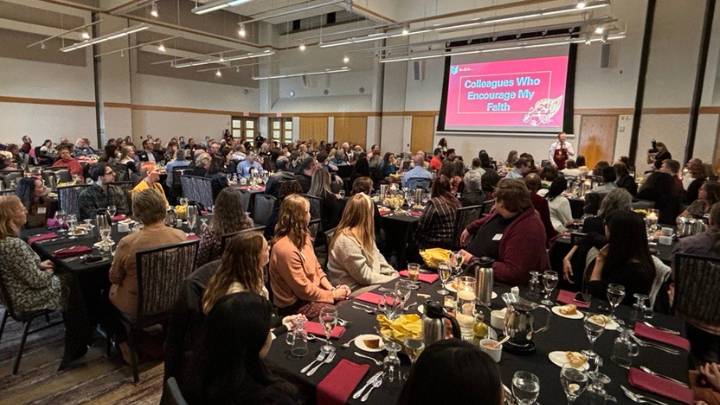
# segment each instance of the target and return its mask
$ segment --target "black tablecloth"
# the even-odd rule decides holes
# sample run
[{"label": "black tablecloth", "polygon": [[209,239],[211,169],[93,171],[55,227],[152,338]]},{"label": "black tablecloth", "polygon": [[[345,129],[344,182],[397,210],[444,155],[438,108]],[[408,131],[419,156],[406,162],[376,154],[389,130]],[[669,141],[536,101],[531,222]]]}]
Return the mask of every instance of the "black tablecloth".
[{"label": "black tablecloth", "polygon": [[[549,352],[557,350],[569,350],[578,351],[590,348],[584,331],[582,320],[570,320],[553,315],[550,330],[535,337],[537,352],[528,356],[521,356],[503,352],[500,367],[503,382],[510,387],[513,373],[518,370],[526,370],[538,375],[541,383],[539,402],[545,405],[565,404],[565,397],[560,382],[560,368],[551,363],[547,356]],[[371,366],[362,383],[380,368],[369,361],[353,355],[358,349],[353,345],[345,350],[339,345],[359,334],[374,333],[375,316],[352,308],[351,301],[338,303],[338,312],[340,317],[350,322],[344,337],[332,343],[337,347],[338,354],[332,364],[322,366],[314,376],[308,378],[298,371],[315,358],[322,343],[318,341],[309,342],[309,354],[302,358],[292,358],[289,353],[290,348],[282,338],[275,340],[268,356],[268,360],[290,377],[297,384],[301,384],[303,391],[314,395],[315,388],[343,357],[356,363],[367,364]],[[687,382],[688,354],[683,352],[678,357],[650,348],[640,348],[638,363],[649,367],[655,371]],[[613,341],[619,333],[607,330],[596,342],[596,349],[605,362],[601,370],[611,378],[613,382],[605,388],[622,403],[629,403],[622,393],[619,384],[628,385],[626,370],[614,364],[610,359]],[[394,404],[399,396],[399,390],[389,390],[384,385],[373,392],[366,404]],[[652,322],[657,325],[683,331],[683,323],[678,319],[656,314]],[[435,292],[439,287],[438,283],[431,285],[422,282],[420,293],[429,294],[434,298],[438,297]],[[621,307],[616,314],[628,320],[630,308]],[[537,312],[536,327],[541,327],[546,315]],[[496,285],[495,291],[500,294],[509,290],[507,286]],[[498,297],[493,302],[493,310],[504,306]],[[383,360],[384,353],[365,353],[379,360]],[[590,312],[598,312],[599,301],[594,301]],[[486,322],[490,323],[489,311],[484,309]],[[668,404],[678,403],[665,398],[657,397]],[[410,303],[418,300],[414,293]],[[350,399],[349,403],[354,404],[361,401]],[[578,403],[583,403],[581,398]]]}]

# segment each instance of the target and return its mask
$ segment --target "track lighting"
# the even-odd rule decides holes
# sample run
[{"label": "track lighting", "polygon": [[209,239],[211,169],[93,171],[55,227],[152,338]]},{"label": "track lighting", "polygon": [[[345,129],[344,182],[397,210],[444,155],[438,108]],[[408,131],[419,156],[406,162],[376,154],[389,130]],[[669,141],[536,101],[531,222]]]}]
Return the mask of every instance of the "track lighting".
[{"label": "track lighting", "polygon": [[304,52],[306,49],[306,45],[303,43],[301,43],[298,48],[299,50]]},{"label": "track lighting", "polygon": [[245,25],[244,23],[239,23],[240,27],[238,31],[238,35],[242,38],[245,38],[247,34],[246,32]]},{"label": "track lighting", "polygon": [[157,3],[155,2],[153,2],[151,6],[151,10],[150,13],[152,17],[157,18],[159,17],[159,13]]}]

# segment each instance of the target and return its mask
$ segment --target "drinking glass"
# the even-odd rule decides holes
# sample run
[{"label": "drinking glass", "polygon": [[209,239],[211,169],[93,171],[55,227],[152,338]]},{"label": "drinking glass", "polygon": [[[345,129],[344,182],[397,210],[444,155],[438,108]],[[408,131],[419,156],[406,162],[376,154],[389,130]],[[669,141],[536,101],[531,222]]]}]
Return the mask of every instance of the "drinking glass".
[{"label": "drinking glass", "polygon": [[187,218],[189,230],[192,231],[194,230],[197,223],[198,215],[198,211],[197,206],[193,205],[191,205],[187,207]]},{"label": "drinking glass", "polygon": [[111,218],[114,217],[117,211],[117,207],[114,205],[110,205],[107,207],[107,211]]},{"label": "drinking glass", "polygon": [[326,306],[321,309],[319,317],[320,322],[324,329],[326,340],[326,344],[321,347],[321,350],[327,353],[329,353],[336,350],[331,344],[330,336],[332,329],[337,325],[338,319],[338,314],[336,308],[331,306]]},{"label": "drinking glass", "polygon": [[398,304],[397,306],[399,311],[403,311],[402,310],[409,299],[412,291],[411,283],[406,280],[398,280],[394,286],[395,295],[398,300]]},{"label": "drinking glass", "polygon": [[286,343],[291,346],[290,352],[292,356],[299,357],[304,357],[308,352],[308,342],[307,335],[304,329],[304,320],[296,320],[295,323],[295,328],[291,331],[287,333],[286,339]]},{"label": "drinking glass", "polygon": [[420,265],[416,263],[408,263],[407,268],[408,266],[408,279],[413,283],[409,284],[411,289],[419,289],[419,285],[418,281],[419,277]]},{"label": "drinking glass", "polygon": [[60,231],[64,230],[64,226],[66,222],[66,213],[61,210],[57,210],[55,214],[55,218],[59,226],[60,230]]},{"label": "drinking glass", "polygon": [[450,279],[452,271],[450,265],[446,263],[440,263],[438,266],[438,271],[441,282],[441,289],[436,292],[442,296],[446,295],[449,293],[446,287],[446,282]]},{"label": "drinking glass", "polygon": [[404,341],[404,345],[407,350],[408,356],[413,364],[414,364],[419,356],[425,348],[424,341],[422,336],[415,336],[409,335]]},{"label": "drinking glass", "polygon": [[106,214],[97,214],[96,217],[96,225],[100,235],[102,245],[107,245],[108,241],[111,231],[111,227]]},{"label": "drinking glass", "polygon": [[556,287],[559,280],[557,271],[545,271],[543,274],[543,284],[545,292],[545,297],[543,301],[540,302],[544,305],[553,306],[554,302],[549,299],[553,291]]},{"label": "drinking glass", "polygon": [[543,293],[544,289],[540,280],[541,274],[539,271],[532,271],[529,273],[531,278],[529,281],[529,288],[528,297],[531,299],[536,299],[540,298],[542,293]]},{"label": "drinking glass", "polygon": [[607,288],[606,294],[611,308],[610,318],[616,321],[620,326],[623,322],[615,317],[615,312],[616,308],[620,305],[623,300],[625,296],[625,287],[619,284],[610,283]]},{"label": "drinking glass", "polygon": [[523,370],[514,372],[512,380],[512,393],[519,405],[530,405],[535,403],[539,395],[540,389],[540,385],[539,378],[535,375],[527,371],[521,371]]},{"label": "drinking glass", "polygon": [[605,324],[598,318],[594,318],[589,315],[584,318],[584,329],[591,346],[591,351],[595,351],[594,350],[595,341],[604,333],[605,329]]},{"label": "drinking glass", "polygon": [[400,387],[402,385],[401,364],[400,360],[397,355],[401,348],[400,344],[390,340],[384,339],[384,346],[388,353],[387,355],[383,360],[383,369],[384,373],[383,380],[387,382],[389,387],[390,386]]},{"label": "drinking glass", "polygon": [[585,390],[588,384],[588,375],[584,372],[567,364],[561,370],[560,378],[567,400],[568,404],[572,404]]},{"label": "drinking glass", "polygon": [[179,202],[181,206],[187,206],[189,202],[190,201],[186,198],[183,197],[179,199]]},{"label": "drinking glass", "polygon": [[646,312],[652,311],[648,308],[648,304],[649,298],[647,294],[636,293],[632,295],[635,299],[635,302],[632,307],[631,316],[631,321],[643,321],[646,317]]},{"label": "drinking glass", "polygon": [[379,312],[384,314],[390,320],[394,320],[398,314],[396,309],[399,305],[400,300],[396,296],[394,293],[385,293],[381,298],[377,304]]},{"label": "drinking glass", "polygon": [[71,235],[74,235],[74,233],[77,223],[77,217],[74,215],[68,215],[66,221],[68,225],[68,229]]}]

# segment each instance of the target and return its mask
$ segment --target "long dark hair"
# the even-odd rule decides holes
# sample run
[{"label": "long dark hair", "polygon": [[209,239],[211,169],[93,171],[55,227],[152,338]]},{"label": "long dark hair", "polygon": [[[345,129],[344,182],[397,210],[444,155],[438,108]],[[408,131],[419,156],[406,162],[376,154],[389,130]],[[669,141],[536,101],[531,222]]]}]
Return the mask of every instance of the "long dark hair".
[{"label": "long dark hair", "polygon": [[370,169],[368,160],[365,153],[362,153],[358,159],[355,165],[354,171],[357,176],[365,176],[370,177]]},{"label": "long dark hair", "polygon": [[551,201],[554,200],[557,196],[561,195],[567,188],[567,180],[562,176],[561,176],[552,181],[546,196],[546,198]]},{"label": "long dark hair", "polygon": [[[654,278],[655,269],[648,245],[646,226],[641,216],[631,211],[618,211],[611,212],[605,219],[605,223],[609,230],[608,241],[608,253],[604,268],[612,270],[622,268],[630,262],[635,262],[640,264],[640,271],[646,275],[650,279]],[[607,275],[607,270],[602,273]]]},{"label": "long dark hair", "polygon": [[[402,405],[433,405],[442,403],[453,404],[477,404],[500,405],[502,400],[502,384],[498,367],[491,358],[477,347],[467,342],[456,339],[449,339],[437,342],[425,348],[412,369],[408,379],[404,386],[397,404]],[[452,387],[449,389],[438,389],[438,387]]]},{"label": "long dark hair", "polygon": [[17,182],[16,191],[17,196],[28,211],[30,211],[34,200],[34,193],[36,177],[23,177]]},{"label": "long dark hair", "polygon": [[[256,294],[248,292],[226,295],[219,299],[207,316],[203,350],[206,354],[206,361],[201,369],[203,402],[219,404],[224,403],[253,403],[262,397],[264,389],[270,385],[285,386],[283,382],[272,375],[259,355],[269,333],[271,325],[272,306],[268,301]],[[291,391],[292,387],[288,386],[284,390]]]}]

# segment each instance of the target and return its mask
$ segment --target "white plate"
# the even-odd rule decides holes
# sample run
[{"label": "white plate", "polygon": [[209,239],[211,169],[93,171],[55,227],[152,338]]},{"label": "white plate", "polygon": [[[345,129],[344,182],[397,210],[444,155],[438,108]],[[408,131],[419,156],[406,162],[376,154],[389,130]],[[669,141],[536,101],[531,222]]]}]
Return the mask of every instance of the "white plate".
[{"label": "white plate", "polygon": [[[366,352],[379,352],[384,350],[384,345],[383,340],[380,336],[373,334],[364,334],[356,337],[353,342],[357,348]],[[373,348],[367,347],[364,343],[364,339],[370,339],[372,338],[379,339],[380,343],[378,348]]]},{"label": "white plate", "polygon": [[608,330],[616,330],[619,326],[616,322],[608,317],[607,323],[605,325],[605,329]]},{"label": "white plate", "polygon": [[580,311],[578,310],[577,309],[575,314],[569,315],[563,314],[560,310],[561,306],[556,306],[552,307],[552,312],[557,315],[564,318],[577,320],[582,319],[584,318],[584,314]]},{"label": "white plate", "polygon": [[[566,355],[567,351],[553,351],[548,354],[549,359],[552,363],[561,368],[567,364]],[[589,369],[589,365],[586,361],[585,364],[579,369],[583,371]]]}]

